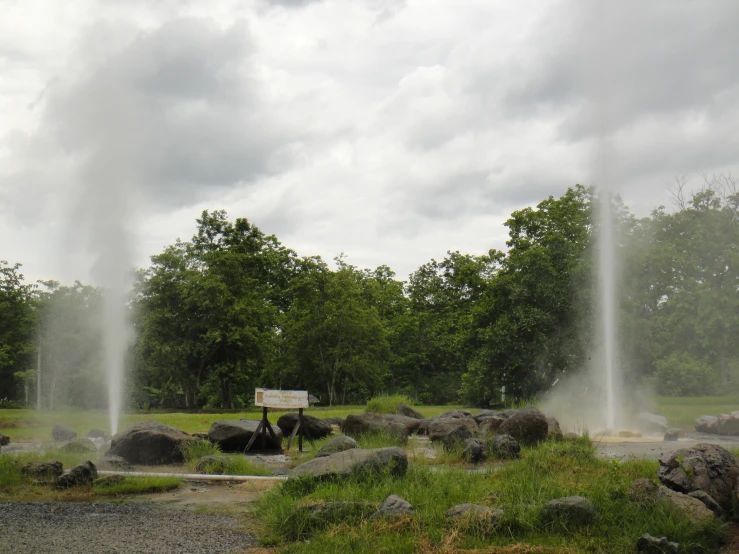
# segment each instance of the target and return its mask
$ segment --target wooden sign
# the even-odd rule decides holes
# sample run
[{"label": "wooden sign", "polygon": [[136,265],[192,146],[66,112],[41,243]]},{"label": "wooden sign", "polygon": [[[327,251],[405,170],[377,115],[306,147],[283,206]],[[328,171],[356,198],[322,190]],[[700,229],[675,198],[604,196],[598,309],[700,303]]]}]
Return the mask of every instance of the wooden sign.
[{"label": "wooden sign", "polygon": [[276,390],[257,388],[255,390],[255,406],[277,409],[296,409],[309,408],[308,391],[296,391]]}]

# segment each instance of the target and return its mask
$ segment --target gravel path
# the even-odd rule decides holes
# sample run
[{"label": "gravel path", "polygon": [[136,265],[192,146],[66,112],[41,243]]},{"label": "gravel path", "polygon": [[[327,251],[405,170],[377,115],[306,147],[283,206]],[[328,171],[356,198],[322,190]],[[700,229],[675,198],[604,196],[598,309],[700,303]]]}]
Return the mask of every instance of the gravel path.
[{"label": "gravel path", "polygon": [[34,553],[94,553],[98,554],[117,553],[230,553],[245,552],[255,544],[255,538],[239,527],[240,521],[228,516],[195,514],[184,510],[170,509],[146,503],[118,504],[117,503],[0,503],[0,552],[17,554]]}]

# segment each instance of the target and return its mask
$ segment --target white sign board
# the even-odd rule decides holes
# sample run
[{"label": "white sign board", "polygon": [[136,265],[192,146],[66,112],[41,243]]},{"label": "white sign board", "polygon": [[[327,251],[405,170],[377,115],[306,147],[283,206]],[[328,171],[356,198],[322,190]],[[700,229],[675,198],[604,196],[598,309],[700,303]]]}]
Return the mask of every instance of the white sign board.
[{"label": "white sign board", "polygon": [[255,390],[255,406],[279,409],[296,409],[309,407],[308,395],[308,391],[296,391],[276,390],[257,388]]}]

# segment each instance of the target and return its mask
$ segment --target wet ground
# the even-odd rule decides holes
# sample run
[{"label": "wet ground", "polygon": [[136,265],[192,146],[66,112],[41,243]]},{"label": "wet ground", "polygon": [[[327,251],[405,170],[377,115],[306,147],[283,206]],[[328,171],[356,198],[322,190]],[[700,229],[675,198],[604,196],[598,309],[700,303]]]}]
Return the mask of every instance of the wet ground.
[{"label": "wet ground", "polygon": [[695,433],[690,433],[676,441],[665,442],[661,436],[649,436],[637,438],[601,437],[592,437],[593,442],[596,446],[598,455],[604,458],[621,460],[638,459],[658,459],[665,453],[670,453],[683,448],[688,448],[701,443],[710,443],[719,445],[727,449],[739,449],[739,437],[724,436]]}]

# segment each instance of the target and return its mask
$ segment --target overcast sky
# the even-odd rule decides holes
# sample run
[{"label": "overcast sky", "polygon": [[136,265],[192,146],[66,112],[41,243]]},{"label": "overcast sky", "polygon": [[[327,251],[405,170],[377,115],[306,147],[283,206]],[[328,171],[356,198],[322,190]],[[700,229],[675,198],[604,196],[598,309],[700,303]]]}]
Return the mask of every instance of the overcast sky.
[{"label": "overcast sky", "polygon": [[667,188],[676,176],[690,175],[697,186],[701,173],[739,173],[739,3],[734,0],[622,0],[606,3],[586,0],[79,0],[0,0],[0,259],[23,263],[27,279],[95,280],[93,253],[109,222],[124,221],[131,261],[139,266],[178,237],[189,239],[201,209],[226,209],[232,217],[245,217],[302,255],[320,254],[328,260],[343,251],[361,268],[389,264],[401,278],[432,258],[441,259],[447,250],[477,253],[506,246],[504,221],[513,210],[535,204],[575,183],[594,184],[599,144],[608,139],[608,179],[638,215],[668,201]]}]

